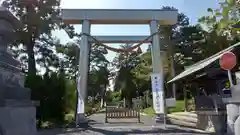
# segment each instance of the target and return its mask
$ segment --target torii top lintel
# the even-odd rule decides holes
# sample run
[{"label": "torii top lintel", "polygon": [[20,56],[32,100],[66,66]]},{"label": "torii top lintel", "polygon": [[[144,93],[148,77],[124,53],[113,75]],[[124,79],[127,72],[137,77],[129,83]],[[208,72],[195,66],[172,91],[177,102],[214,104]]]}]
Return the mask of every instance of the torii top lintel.
[{"label": "torii top lintel", "polygon": [[177,10],[167,10],[147,9],[62,9],[62,17],[63,21],[67,24],[80,24],[85,20],[89,20],[91,24],[149,24],[151,20],[157,20],[159,24],[166,25],[172,25],[176,23],[177,21],[177,17],[178,13]]}]

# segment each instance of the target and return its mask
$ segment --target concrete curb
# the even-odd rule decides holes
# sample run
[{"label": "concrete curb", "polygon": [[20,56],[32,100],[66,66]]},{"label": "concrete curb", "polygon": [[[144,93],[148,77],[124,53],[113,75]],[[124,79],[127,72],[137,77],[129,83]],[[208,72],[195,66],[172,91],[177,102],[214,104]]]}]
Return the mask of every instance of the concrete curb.
[{"label": "concrete curb", "polygon": [[140,113],[140,115],[146,116],[148,115],[144,113]]}]

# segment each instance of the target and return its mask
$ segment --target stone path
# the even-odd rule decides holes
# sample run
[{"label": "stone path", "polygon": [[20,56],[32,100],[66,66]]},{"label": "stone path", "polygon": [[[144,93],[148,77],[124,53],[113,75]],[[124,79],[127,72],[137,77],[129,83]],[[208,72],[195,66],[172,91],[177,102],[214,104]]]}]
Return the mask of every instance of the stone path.
[{"label": "stone path", "polygon": [[156,135],[209,135],[211,134],[204,133],[197,130],[189,129],[190,128],[185,128],[174,125],[167,125],[166,129],[163,124],[156,124],[155,119],[149,116],[141,116],[141,123],[138,123],[137,119],[131,119],[123,120],[125,119],[117,120],[109,120],[109,124],[104,122],[105,115],[102,111],[102,113],[98,113],[93,115],[89,117],[89,124],[85,127],[76,128],[62,129],[56,129],[40,131],[38,135],[135,135],[139,134]]},{"label": "stone path", "polygon": [[90,127],[86,129],[80,129],[82,128],[76,129],[72,129],[64,130],[58,129],[41,132],[39,135],[136,135],[140,134],[149,135],[211,135],[209,134],[203,133],[199,133],[191,131],[180,129],[174,128],[170,128],[166,129],[159,127],[130,127],[128,128],[124,127],[120,127],[112,128],[114,127],[107,128],[101,127],[103,128],[97,127],[99,128]]}]

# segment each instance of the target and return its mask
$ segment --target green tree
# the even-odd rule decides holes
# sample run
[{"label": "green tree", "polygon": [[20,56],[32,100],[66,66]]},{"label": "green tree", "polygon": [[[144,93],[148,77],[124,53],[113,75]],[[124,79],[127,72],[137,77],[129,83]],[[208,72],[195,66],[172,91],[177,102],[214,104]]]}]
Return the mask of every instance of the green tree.
[{"label": "green tree", "polygon": [[25,87],[30,88],[32,90],[31,93],[31,100],[40,102],[40,104],[41,105],[37,106],[36,114],[37,124],[38,128],[40,128],[43,120],[44,119],[43,114],[44,110],[43,106],[45,102],[44,103],[45,97],[45,95],[47,91],[46,92],[45,85],[41,76],[38,76],[34,74],[29,74],[26,76],[25,83]]},{"label": "green tree", "polygon": [[73,42],[70,42],[65,45],[62,45],[56,46],[56,52],[62,56],[62,59],[59,61],[61,61],[63,65],[62,65],[67,74],[67,77],[70,79],[75,79],[77,75],[78,71],[79,57],[80,48],[79,47],[77,43]]},{"label": "green tree", "polygon": [[[108,85],[108,78],[109,72],[107,68],[107,67],[109,63],[105,56],[108,53],[106,49],[99,45],[95,44],[91,46],[89,57],[89,66],[88,85],[88,89],[87,91],[89,96],[93,99],[92,101],[98,101],[104,97],[107,85]],[[66,72],[67,78],[74,80],[78,74],[79,54],[81,48],[78,47],[79,40],[76,40],[76,42],[66,43],[68,44],[64,45],[57,46],[57,51],[62,57],[61,61]],[[100,98],[96,99],[97,95]]]},{"label": "green tree", "polygon": [[[44,62],[58,58],[54,54],[52,50],[52,46],[56,44],[54,40],[51,36],[51,31],[59,27],[61,23],[60,18],[60,0],[41,0],[37,1],[35,0],[31,1],[25,0],[5,0],[5,5],[7,5],[10,10],[19,18],[22,23],[22,28],[18,29],[17,33],[17,37],[18,37],[16,41],[13,45],[15,46],[15,52],[19,52],[16,55],[27,61],[27,66],[29,74],[30,72],[36,74],[37,70],[36,69],[36,55],[41,55],[39,60],[46,58]],[[49,63],[46,64],[46,68]]]},{"label": "green tree", "polygon": [[136,85],[140,95],[141,94],[145,91],[150,90],[152,89],[150,89],[151,87],[151,81],[150,74],[152,71],[152,59],[151,52],[145,52],[147,53],[143,53],[140,57],[139,55],[140,61],[136,67],[131,71],[134,74],[135,78],[134,80],[133,80],[135,84]]},{"label": "green tree", "polygon": [[103,67],[101,67],[97,70],[91,70],[89,74],[88,91],[88,95],[92,97],[93,99],[93,101],[101,101],[101,107],[103,107],[103,105],[106,89],[109,82],[108,80],[109,72],[107,68],[107,66]]},{"label": "green tree", "polygon": [[[139,57],[136,57],[139,55],[138,52],[133,51],[131,52],[127,52],[123,54],[119,54],[114,60],[113,62],[118,71],[116,74],[114,89],[117,91],[121,91],[122,97],[123,98],[125,99],[126,103],[127,106],[130,107],[132,102],[131,100],[136,94],[137,90],[137,86],[135,84],[133,80],[135,80],[135,76],[132,71],[137,65],[140,61]],[[124,44],[126,45],[122,45],[121,48],[126,49],[133,45],[130,44]]]},{"label": "green tree", "polygon": [[199,21],[205,28],[206,26],[208,30],[212,31],[216,31],[218,35],[223,36],[227,36],[228,39],[235,40],[236,37],[239,41],[239,37],[240,39],[239,29],[234,29],[232,26],[238,22],[240,17],[240,2],[237,0],[222,0],[224,1],[219,1],[219,5],[220,7],[216,9],[208,8],[208,12],[212,13],[211,14],[210,16],[204,16],[199,19]]},{"label": "green tree", "polygon": [[92,46],[90,53],[89,77],[88,82],[88,95],[91,95],[92,99],[93,97],[95,102],[96,99],[97,101],[101,100],[102,104],[101,103],[101,108],[103,105],[103,101],[107,86],[109,83],[108,76],[109,78],[109,72],[108,68],[109,62],[104,55],[108,53],[108,52],[106,49],[101,46],[100,46],[97,44],[96,44]]},{"label": "green tree", "polygon": [[70,114],[74,114],[74,113],[76,109],[76,100],[77,102],[76,98],[77,100],[76,93],[76,82],[74,80],[66,79],[66,89],[64,99],[65,97],[65,103],[66,107],[65,105],[66,109],[65,107],[67,113]]}]

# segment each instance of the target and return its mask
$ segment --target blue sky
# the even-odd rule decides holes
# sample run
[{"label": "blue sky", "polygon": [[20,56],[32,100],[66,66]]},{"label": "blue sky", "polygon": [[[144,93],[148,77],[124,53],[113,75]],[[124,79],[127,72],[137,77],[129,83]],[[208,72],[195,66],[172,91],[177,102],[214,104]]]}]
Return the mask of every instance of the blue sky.
[{"label": "blue sky", "polygon": [[[200,16],[207,15],[207,8],[215,8],[219,7],[218,2],[218,0],[62,0],[61,5],[62,8],[66,8],[71,9],[71,8],[90,9],[159,9],[163,6],[172,6],[176,8],[181,12],[188,16],[190,19],[191,24],[195,24],[197,20]],[[149,35],[149,26],[147,25],[140,25],[132,26],[123,25],[125,26],[117,25],[93,25],[91,28],[91,34],[94,35]],[[61,31],[55,31],[54,34],[56,37],[60,38],[61,42],[65,43],[71,40],[68,37],[65,32]],[[110,61],[116,54],[110,51],[107,57]],[[77,32],[81,33],[81,25],[76,25],[75,27]],[[143,45],[142,49],[145,50],[147,47],[147,45]],[[115,48],[119,45],[114,45]]]}]

